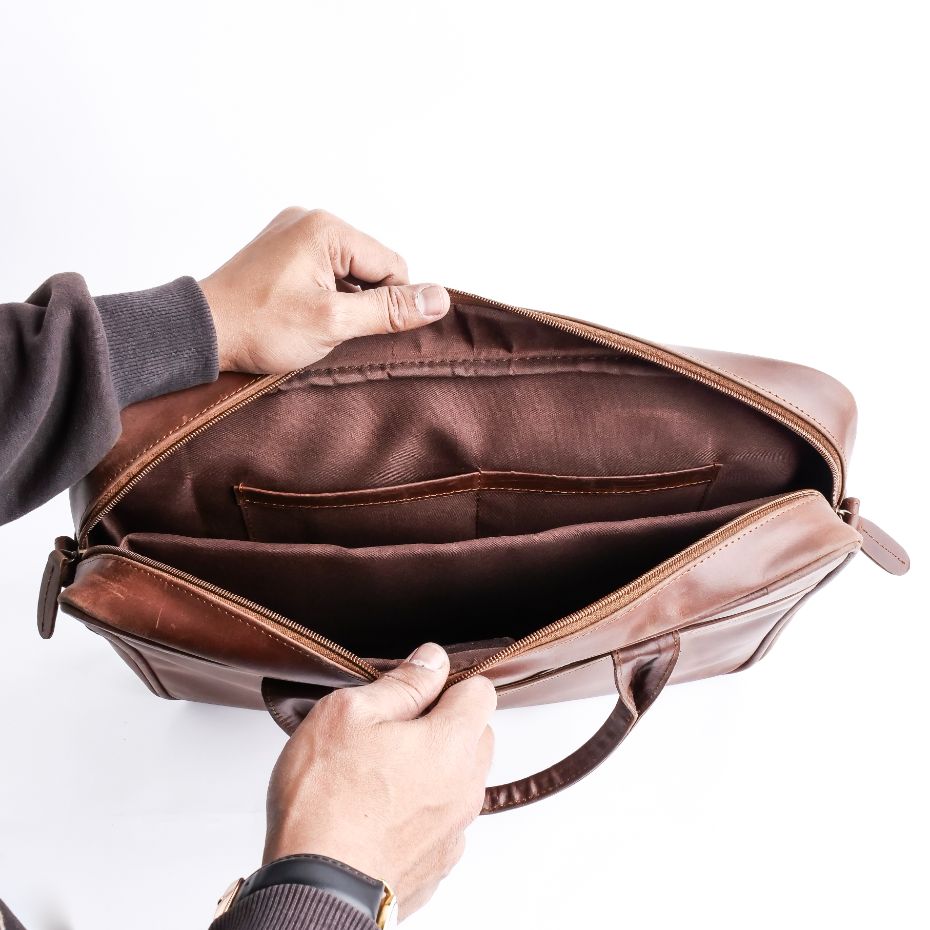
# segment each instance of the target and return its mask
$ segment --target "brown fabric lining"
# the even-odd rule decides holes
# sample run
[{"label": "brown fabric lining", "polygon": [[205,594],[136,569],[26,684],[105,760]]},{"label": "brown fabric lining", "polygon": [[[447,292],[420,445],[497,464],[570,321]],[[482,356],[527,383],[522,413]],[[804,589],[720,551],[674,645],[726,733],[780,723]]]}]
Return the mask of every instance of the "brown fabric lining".
[{"label": "brown fabric lining", "polygon": [[237,540],[211,540],[156,534],[131,534],[122,542],[126,548],[171,565],[270,608],[334,640],[359,655],[380,658],[401,658],[426,638],[449,644],[503,637],[519,638],[604,596],[761,501],[735,504],[709,511],[615,522],[572,525],[535,534],[500,536],[438,544],[422,543],[352,548],[323,544],[250,543]]},{"label": "brown fabric lining", "polygon": [[832,479],[827,464],[806,442],[776,421],[727,395],[664,368],[504,311],[458,303],[442,321],[419,330],[349,341],[315,365],[201,431],[143,476],[94,530],[90,542],[126,544],[299,620],[356,652],[378,658],[396,657],[425,637],[451,643],[521,636],[586,604],[642,573],[762,498],[809,486],[829,494]]}]

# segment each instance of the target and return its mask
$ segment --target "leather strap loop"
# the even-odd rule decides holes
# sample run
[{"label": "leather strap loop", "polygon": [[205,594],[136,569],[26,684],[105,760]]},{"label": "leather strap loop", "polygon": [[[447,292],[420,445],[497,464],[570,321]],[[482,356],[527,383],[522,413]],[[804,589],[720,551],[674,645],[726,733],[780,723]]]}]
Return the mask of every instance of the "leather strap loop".
[{"label": "leather strap loop", "polygon": [[675,631],[626,650],[611,653],[619,697],[617,703],[605,722],[593,736],[576,751],[561,761],[533,775],[505,784],[487,788],[482,814],[495,813],[537,801],[575,783],[595,769],[617,748],[665,686],[673,671],[680,652],[679,634]]},{"label": "leather strap loop", "polygon": [[[487,788],[481,814],[495,813],[537,801],[578,781],[603,762],[623,741],[669,680],[679,656],[680,640],[677,632],[672,631],[637,645],[611,653],[619,700],[605,722],[592,737],[568,757],[537,773],[512,782]],[[291,735],[316,702],[332,689],[324,687],[265,679],[261,688],[269,712],[285,731]]]}]

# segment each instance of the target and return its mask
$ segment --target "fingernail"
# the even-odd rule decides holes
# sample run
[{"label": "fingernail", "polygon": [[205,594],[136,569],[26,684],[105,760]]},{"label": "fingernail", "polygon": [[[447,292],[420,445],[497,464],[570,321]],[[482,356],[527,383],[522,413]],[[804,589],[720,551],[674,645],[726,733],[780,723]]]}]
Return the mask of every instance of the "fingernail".
[{"label": "fingernail", "polygon": [[449,306],[449,298],[445,289],[438,285],[431,284],[423,287],[416,293],[415,300],[416,307],[422,316],[429,319],[435,319],[445,314]]},{"label": "fingernail", "polygon": [[417,648],[408,658],[406,661],[411,664],[433,671],[441,669],[445,663],[445,652],[441,647],[434,643],[425,643]]}]

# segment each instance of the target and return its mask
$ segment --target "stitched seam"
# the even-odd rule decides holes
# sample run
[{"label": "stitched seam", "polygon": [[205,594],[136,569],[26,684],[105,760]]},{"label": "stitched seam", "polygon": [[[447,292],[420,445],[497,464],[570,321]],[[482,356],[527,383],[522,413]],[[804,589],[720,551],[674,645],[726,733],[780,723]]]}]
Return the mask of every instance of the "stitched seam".
[{"label": "stitched seam", "polygon": [[265,376],[261,376],[220,398],[186,420],[173,427],[166,433],[137,453],[130,459],[117,466],[102,483],[104,488],[124,470],[135,463],[149,451],[171,436],[179,430],[229,399],[247,390],[259,381],[263,380]]},{"label": "stitched seam", "polygon": [[656,487],[616,490],[590,490],[564,491],[548,489],[501,487],[468,488],[383,501],[374,501],[343,504],[287,503],[276,503],[245,497],[241,498],[241,502],[260,506],[282,508],[331,509],[384,505],[421,500],[463,493],[471,493],[479,491],[503,491],[519,493],[559,494],[566,495],[590,495],[631,494],[657,492],[710,483],[713,479],[704,479],[700,481]]},{"label": "stitched seam", "polygon": [[621,680],[624,669],[624,659],[621,649],[612,651],[609,655],[612,661],[614,684],[619,698],[622,699],[624,686]]},{"label": "stitched seam", "polygon": [[[556,769],[556,780],[550,785],[544,788],[527,790],[528,796],[523,799],[504,801],[492,805],[488,810],[497,810],[521,806],[545,797],[562,789],[568,785],[578,781],[593,770],[593,766],[585,770],[578,778],[572,779],[571,776],[564,776],[560,774],[558,769]],[[516,784],[518,785],[526,783],[529,779],[521,779],[516,782],[509,784]],[[604,758],[599,761],[603,762]],[[560,763],[555,764],[557,767]],[[542,773],[535,773],[538,775]],[[532,778],[537,776],[530,776]]]},{"label": "stitched seam", "polygon": [[861,533],[873,540],[878,546],[887,552],[897,561],[902,565],[907,565],[907,562],[899,557],[894,551],[886,546],[863,527],[861,525],[856,529]]},{"label": "stitched seam", "polygon": [[581,670],[589,670],[591,666],[612,656],[614,652],[609,652],[597,655],[554,673],[550,674],[541,674],[528,681],[502,686],[500,694],[509,695],[541,683],[548,683]]},{"label": "stitched seam", "polygon": [[608,361],[619,362],[628,360],[624,355],[602,354],[591,355],[554,354],[529,355],[512,355],[505,358],[490,358],[473,356],[456,358],[394,360],[390,362],[340,366],[312,369],[305,372],[304,377],[348,371],[389,370],[404,366],[431,367],[453,364],[469,364],[477,366],[508,365],[514,362],[533,361]]},{"label": "stitched seam", "polygon": [[263,698],[266,708],[278,724],[286,733],[290,734],[293,732],[292,725],[293,721],[287,719],[279,711],[276,705],[269,700],[264,700],[264,693]]},{"label": "stitched seam", "polygon": [[[412,365],[424,367],[453,364],[472,364],[476,366],[509,364],[515,361],[623,361],[619,355],[603,354],[581,356],[565,354],[559,355],[514,355],[504,359],[489,359],[472,357],[455,359],[423,360],[402,360],[389,363],[373,363],[365,365],[341,366],[313,369],[305,373],[305,377],[311,377],[315,375],[349,371],[379,370],[388,371],[398,367]],[[234,396],[246,391],[268,376],[258,377],[215,401],[190,418],[178,424],[162,436],[116,467],[101,483],[104,489],[127,468],[139,461],[145,454],[185,426]],[[94,503],[102,496],[103,491],[91,503],[82,515],[82,519],[91,510]]]},{"label": "stitched seam", "polygon": [[[764,394],[777,399],[798,411],[820,427],[832,440],[845,458],[845,447],[825,424],[807,410],[770,389],[758,384],[743,376],[717,365],[711,365],[711,370],[717,370],[731,376],[739,382],[747,384],[759,390]],[[683,357],[703,367],[709,367],[695,357],[683,353],[677,353]]]},{"label": "stitched seam", "polygon": [[[819,502],[817,498],[810,498],[797,502],[785,510],[779,511],[734,537],[726,543],[713,549],[698,561],[692,564],[682,573],[673,576],[641,598],[635,600],[630,604],[623,608],[624,612],[644,604],[674,583],[676,583],[707,560],[720,554],[723,550],[767,524],[803,506]],[[580,640],[587,636],[592,634],[599,624],[593,626],[568,635],[566,639]],[[561,638],[552,642],[549,646],[562,642]]]},{"label": "stitched seam", "polygon": [[[260,625],[219,606],[200,594],[186,589],[172,580],[127,560],[119,560],[126,563],[122,566],[130,570],[147,575],[175,589],[197,601],[204,603],[214,611],[231,617],[238,622],[255,630],[278,645],[282,645],[306,659],[308,654],[286,639],[273,634]],[[315,652],[310,655],[326,659],[341,670],[346,671],[343,667],[324,656],[318,656]],[[117,559],[120,557],[100,555],[91,559]]]},{"label": "stitched seam", "polygon": [[480,519],[481,487],[484,477],[479,466],[478,471],[478,487],[475,493],[474,531],[474,537],[478,539],[479,533]]},{"label": "stitched seam", "polygon": [[244,505],[250,501],[242,497],[241,484],[235,488],[236,496],[240,509],[248,538],[252,541],[258,541],[251,523],[249,509]]},{"label": "stitched seam", "polygon": [[[549,673],[540,673],[530,679],[501,686],[501,693],[508,695],[518,692],[542,683],[547,684],[576,671],[589,669],[592,665],[626,649],[648,641],[654,637],[648,637],[625,645],[616,650],[597,654],[560,670]],[[765,604],[759,605],[732,615],[695,622],[671,631],[680,634],[688,631],[714,627],[730,626],[747,622],[747,618],[758,612],[801,597],[816,588],[822,582],[818,582]],[[660,636],[667,634],[656,634]]]}]

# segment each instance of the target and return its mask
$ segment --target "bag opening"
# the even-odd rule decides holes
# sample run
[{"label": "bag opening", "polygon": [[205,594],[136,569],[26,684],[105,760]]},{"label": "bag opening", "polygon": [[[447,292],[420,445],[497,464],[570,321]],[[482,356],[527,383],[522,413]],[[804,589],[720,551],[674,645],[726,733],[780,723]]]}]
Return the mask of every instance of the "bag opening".
[{"label": "bag opening", "polygon": [[651,363],[506,311],[457,303],[444,319],[421,330],[349,341],[321,361],[200,431],[143,476],[91,532],[91,543],[117,543],[202,578],[298,621],[364,657],[402,657],[423,639],[454,643],[525,635],[609,593],[766,498],[808,487],[831,494],[830,467],[813,447],[782,424],[720,391]]},{"label": "bag opening", "polygon": [[703,511],[622,521],[576,524],[532,534],[495,536],[444,543],[418,543],[350,548],[330,544],[262,543],[143,533],[127,535],[123,547],[167,564],[270,608],[341,644],[363,658],[401,658],[427,638],[446,645],[506,637],[516,640],[593,602],[640,575],[728,521],[765,501],[759,500]]}]

